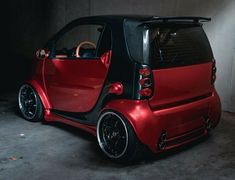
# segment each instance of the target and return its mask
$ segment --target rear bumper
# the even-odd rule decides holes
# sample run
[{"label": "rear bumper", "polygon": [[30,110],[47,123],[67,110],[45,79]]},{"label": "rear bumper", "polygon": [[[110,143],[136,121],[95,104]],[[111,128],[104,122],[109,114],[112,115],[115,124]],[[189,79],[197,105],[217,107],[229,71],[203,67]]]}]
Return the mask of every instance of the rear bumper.
[{"label": "rear bumper", "polygon": [[132,126],[138,138],[141,142],[149,147],[153,152],[157,152],[162,151],[158,145],[161,134],[164,132],[167,134],[166,143],[164,150],[173,148],[189,142],[199,138],[207,134],[205,119],[209,118],[213,128],[217,125],[220,119],[221,113],[221,106],[219,98],[215,90],[210,97],[182,105],[177,106],[169,108],[158,110],[154,110],[150,108],[148,100],[115,100],[109,103],[106,107],[107,109],[111,109],[120,113],[125,116]]}]

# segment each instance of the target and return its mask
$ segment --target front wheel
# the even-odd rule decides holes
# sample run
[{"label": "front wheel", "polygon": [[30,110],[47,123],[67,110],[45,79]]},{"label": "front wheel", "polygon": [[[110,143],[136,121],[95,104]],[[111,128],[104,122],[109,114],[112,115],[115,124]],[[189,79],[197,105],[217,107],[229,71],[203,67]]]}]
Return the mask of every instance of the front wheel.
[{"label": "front wheel", "polygon": [[126,163],[131,162],[137,159],[139,154],[140,148],[140,144],[131,125],[129,123],[123,116],[115,112],[111,111],[104,111],[100,116],[97,125],[97,137],[99,145],[103,152],[111,159],[119,162]]},{"label": "front wheel", "polygon": [[43,107],[39,97],[36,91],[30,85],[26,84],[25,84],[21,86],[18,95],[18,103],[20,111],[22,115],[25,119],[29,121],[36,122],[41,121],[43,117]]}]

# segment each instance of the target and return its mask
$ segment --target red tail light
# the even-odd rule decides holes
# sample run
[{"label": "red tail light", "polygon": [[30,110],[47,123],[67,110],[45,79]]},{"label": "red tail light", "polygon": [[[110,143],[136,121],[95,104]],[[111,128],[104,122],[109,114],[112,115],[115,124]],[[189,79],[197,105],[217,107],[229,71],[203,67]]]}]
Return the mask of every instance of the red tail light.
[{"label": "red tail light", "polygon": [[140,75],[147,76],[151,74],[151,70],[148,68],[147,67],[140,69],[139,72]]},{"label": "red tail light", "polygon": [[139,70],[138,73],[139,80],[138,81],[138,91],[139,99],[143,99],[148,98],[152,95],[153,91],[153,87],[152,72],[150,68],[146,65],[142,65]]},{"label": "red tail light", "polygon": [[139,84],[143,87],[150,87],[152,85],[152,81],[151,78],[144,78],[139,80]]},{"label": "red tail light", "polygon": [[152,89],[150,88],[145,88],[141,90],[138,91],[140,92],[138,92],[141,96],[148,97],[152,95]]},{"label": "red tail light", "polygon": [[214,58],[212,61],[212,70],[211,79],[211,83],[214,84],[216,79],[216,70],[217,72],[216,66],[216,62]]}]

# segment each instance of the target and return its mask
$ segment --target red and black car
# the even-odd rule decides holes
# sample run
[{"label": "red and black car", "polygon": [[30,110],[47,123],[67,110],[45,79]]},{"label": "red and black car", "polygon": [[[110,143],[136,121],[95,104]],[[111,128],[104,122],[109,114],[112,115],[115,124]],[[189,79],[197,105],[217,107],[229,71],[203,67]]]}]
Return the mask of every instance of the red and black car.
[{"label": "red and black car", "polygon": [[34,73],[31,79],[21,86],[19,93],[19,107],[24,118],[31,121],[59,121],[85,130],[96,136],[101,149],[111,159],[125,162],[133,160],[142,146],[146,146],[154,153],[161,152],[182,145],[207,135],[209,131],[217,125],[220,119],[221,111],[220,101],[214,86],[216,69],[212,51],[206,35],[202,27],[202,23],[210,20],[209,18],[197,17],[166,17],[144,16],[95,16],[76,19],[68,24],[52,38],[48,42],[44,48],[37,51],[36,56]]}]

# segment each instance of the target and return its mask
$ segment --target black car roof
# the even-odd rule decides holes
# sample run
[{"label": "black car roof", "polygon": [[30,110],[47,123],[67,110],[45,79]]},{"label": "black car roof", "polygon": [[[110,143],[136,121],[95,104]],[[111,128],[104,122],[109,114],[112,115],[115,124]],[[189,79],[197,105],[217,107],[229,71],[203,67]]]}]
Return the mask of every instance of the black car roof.
[{"label": "black car roof", "polygon": [[155,16],[145,15],[101,15],[99,16],[90,16],[78,18],[77,20],[92,20],[107,21],[113,20],[120,21],[124,21],[122,20],[127,19],[141,21],[147,20]]},{"label": "black car roof", "polygon": [[134,21],[138,21],[142,24],[149,24],[161,22],[165,23],[166,22],[172,22],[177,21],[191,23],[198,23],[212,20],[210,18],[200,17],[187,16],[179,17],[174,16],[170,17],[164,16],[144,15],[100,15],[98,16],[93,16],[81,17],[74,20],[69,23],[54,36],[50,41],[56,39],[56,37],[60,36],[60,34],[62,34],[68,29],[69,29],[79,23],[91,23],[89,22],[95,23],[93,22],[102,23],[107,23],[111,25],[111,27],[113,27],[117,28],[118,26],[121,27],[122,27],[122,23],[126,20]]},{"label": "black car roof", "polygon": [[201,22],[209,21],[212,19],[210,18],[203,17],[189,16],[163,16],[145,15],[102,15],[98,16],[89,16],[76,19],[75,21],[78,20],[93,20],[106,22],[111,21],[122,21],[126,19],[140,21],[145,22],[154,21],[158,21],[160,20],[164,22],[173,21],[184,21]]},{"label": "black car roof", "polygon": [[99,16],[93,16],[81,17],[74,20],[70,22],[66,25],[58,32],[56,33],[54,37],[51,38],[48,42],[52,41],[58,37],[72,27],[73,27],[80,23],[87,23],[89,24],[90,22],[95,23],[93,22],[102,23],[107,23],[111,25],[111,27],[122,27],[122,24],[125,19],[139,21],[143,21],[151,19],[154,16],[144,15],[101,15]]},{"label": "black car roof", "polygon": [[202,25],[201,21],[202,22],[208,21],[212,20],[210,18],[189,16],[179,17],[173,16],[175,17],[169,17],[165,16],[163,17],[151,15],[101,15],[97,16],[93,16],[81,17],[74,20],[69,23],[65,26],[58,32],[48,41],[44,47],[49,47],[55,41],[65,33],[72,28],[78,25],[79,24],[88,24],[92,23],[103,24],[109,24],[109,26],[112,30],[113,33],[115,29],[116,34],[113,36],[118,36],[121,37],[125,35],[123,34],[120,36],[120,32],[122,32],[124,26],[123,25],[124,21],[130,21],[128,22],[134,21],[138,23],[140,24],[138,25],[144,25],[151,26],[160,23],[166,23],[177,22],[184,23],[197,24]]}]

